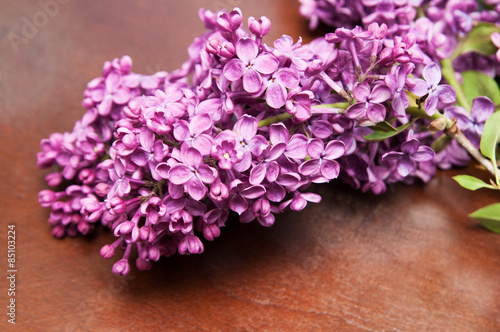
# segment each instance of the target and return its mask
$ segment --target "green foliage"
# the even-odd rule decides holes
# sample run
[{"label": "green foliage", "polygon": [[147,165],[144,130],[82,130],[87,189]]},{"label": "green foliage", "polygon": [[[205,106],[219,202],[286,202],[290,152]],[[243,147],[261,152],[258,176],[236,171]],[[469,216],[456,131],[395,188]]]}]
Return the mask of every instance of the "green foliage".
[{"label": "green foliage", "polygon": [[491,55],[496,53],[497,48],[492,42],[490,37],[493,32],[500,32],[500,28],[495,25],[496,24],[485,22],[481,22],[475,26],[465,38],[461,40],[451,58],[452,60],[459,56],[470,52],[474,52],[486,55]]},{"label": "green foliage", "polygon": [[500,233],[500,203],[497,203],[484,207],[476,211],[469,215],[471,217],[476,219],[486,228],[496,233]]},{"label": "green foliage", "polygon": [[476,71],[466,71],[462,73],[463,83],[462,88],[469,103],[469,105],[472,105],[472,100],[477,97],[481,96],[485,96],[490,98],[495,105],[500,104],[500,91],[499,87],[497,83],[494,79],[487,75],[483,73]]},{"label": "green foliage", "polygon": [[374,126],[370,127],[374,132],[370,134],[362,137],[369,141],[381,141],[394,136],[402,132],[410,126],[413,122],[411,121],[403,125],[396,128],[386,121],[379,123]]},{"label": "green foliage", "polygon": [[490,116],[486,122],[484,128],[480,144],[480,149],[482,154],[486,157],[493,161],[497,160],[496,159],[496,147],[500,139],[500,112],[496,112]]},{"label": "green foliage", "polygon": [[497,189],[496,187],[483,181],[482,180],[472,176],[468,175],[458,175],[452,178],[458,182],[461,186],[467,189],[474,191],[478,189],[484,188],[493,189]]}]

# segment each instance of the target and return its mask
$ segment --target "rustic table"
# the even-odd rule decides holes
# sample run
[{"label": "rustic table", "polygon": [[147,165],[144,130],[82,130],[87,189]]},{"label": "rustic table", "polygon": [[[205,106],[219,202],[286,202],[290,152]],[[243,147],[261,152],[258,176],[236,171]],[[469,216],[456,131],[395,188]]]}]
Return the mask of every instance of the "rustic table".
[{"label": "rustic table", "polygon": [[[127,54],[134,59],[134,72],[149,73],[178,68],[186,56],[186,48],[204,29],[197,17],[198,7],[214,10],[239,6],[246,17],[266,15],[273,23],[268,42],[286,33],[297,39],[301,34],[306,42],[315,37],[298,13],[298,2],[294,0],[254,1],[231,0],[97,1],[66,0],[14,1],[0,0],[0,178],[1,268],[9,277],[6,254],[8,225],[15,225],[16,237],[15,296],[7,296],[11,280],[3,276],[0,286],[2,316],[0,330],[6,331],[10,299],[15,298],[16,327],[21,331],[233,331],[237,330],[302,331],[368,330],[373,331],[500,331],[500,237],[479,227],[467,214],[499,199],[487,191],[474,193],[461,189],[450,177],[464,170],[442,171],[429,184],[410,187],[398,184],[381,196],[360,193],[338,182],[313,188],[325,198],[320,204],[310,205],[300,213],[287,212],[278,216],[274,227],[265,228],[256,223],[242,224],[230,219],[219,240],[206,244],[204,255],[180,256],[160,260],[151,271],[140,272],[133,268],[129,277],[117,277],[110,272],[113,261],[100,258],[99,248],[113,239],[112,234],[101,230],[96,236],[56,239],[51,237],[47,211],[37,203],[37,192],[46,188],[43,179],[46,173],[36,168],[36,154],[39,150],[39,141],[53,132],[70,130],[83,112],[80,102],[87,82],[100,74],[103,62]],[[468,171],[481,174],[470,166]]]}]

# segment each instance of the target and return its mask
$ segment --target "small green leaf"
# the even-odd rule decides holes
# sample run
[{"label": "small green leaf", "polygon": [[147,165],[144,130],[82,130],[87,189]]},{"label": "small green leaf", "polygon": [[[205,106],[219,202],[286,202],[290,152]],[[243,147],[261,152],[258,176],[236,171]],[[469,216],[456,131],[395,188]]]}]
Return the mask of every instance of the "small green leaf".
[{"label": "small green leaf", "polygon": [[472,105],[472,100],[477,97],[481,96],[485,96],[490,98],[495,105],[500,104],[500,89],[498,85],[493,78],[483,73],[476,71],[466,71],[462,73],[463,83],[462,88],[470,105]]},{"label": "small green leaf", "polygon": [[486,228],[496,233],[500,233],[500,203],[496,203],[491,205],[481,208],[470,214],[469,216],[476,219]]},{"label": "small green leaf", "polygon": [[482,154],[491,160],[495,160],[496,148],[497,145],[500,140],[500,112],[495,112],[486,121],[480,143],[480,149]]},{"label": "small green leaf", "polygon": [[393,131],[397,132],[398,130],[388,122],[387,121],[383,121],[383,122],[378,123],[374,126],[372,126],[369,128],[378,133],[393,132]]},{"label": "small green leaf", "polygon": [[494,32],[500,32],[500,28],[495,25],[496,24],[485,22],[481,22],[475,26],[467,35],[464,39],[461,40],[451,58],[454,59],[459,56],[467,53],[472,52],[480,53],[486,55],[491,55],[496,53],[497,47],[492,43],[490,35]]},{"label": "small green leaf", "polygon": [[374,130],[374,132],[370,134],[362,137],[366,140],[371,141],[381,141],[388,138],[392,137],[400,133],[409,127],[413,122],[411,121],[396,128],[391,125],[387,122],[383,122],[378,124],[370,129]]},{"label": "small green leaf", "polygon": [[492,185],[485,182],[475,177],[467,175],[458,175],[452,178],[458,182],[461,186],[467,189],[474,191],[481,188],[498,189]]}]

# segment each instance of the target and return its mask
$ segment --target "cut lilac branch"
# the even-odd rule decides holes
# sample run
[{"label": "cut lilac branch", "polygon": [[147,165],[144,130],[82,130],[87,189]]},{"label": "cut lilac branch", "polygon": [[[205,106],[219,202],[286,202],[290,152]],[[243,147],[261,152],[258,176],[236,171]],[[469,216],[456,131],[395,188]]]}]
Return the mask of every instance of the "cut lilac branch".
[{"label": "cut lilac branch", "polygon": [[258,122],[258,128],[267,127],[265,126],[270,126],[271,124],[283,122],[287,120],[291,119],[295,116],[293,114],[287,113],[283,113],[269,118],[264,119]]}]

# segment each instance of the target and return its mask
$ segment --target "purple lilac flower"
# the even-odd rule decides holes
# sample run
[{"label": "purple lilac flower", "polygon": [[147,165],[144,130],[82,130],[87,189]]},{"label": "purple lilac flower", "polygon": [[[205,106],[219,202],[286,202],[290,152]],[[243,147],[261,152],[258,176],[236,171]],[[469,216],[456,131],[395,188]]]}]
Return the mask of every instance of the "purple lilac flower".
[{"label": "purple lilac flower", "polygon": [[407,138],[407,140],[401,144],[401,152],[392,151],[384,154],[382,157],[382,160],[391,161],[396,161],[396,168],[398,172],[402,177],[406,177],[411,171],[415,169],[416,162],[423,162],[431,160],[435,156],[435,152],[429,147],[425,146],[421,146],[419,140],[414,137],[413,129],[409,131]]},{"label": "purple lilac flower", "polygon": [[259,54],[259,48],[256,42],[249,38],[241,38],[236,44],[236,54],[238,58],[231,59],[224,67],[223,74],[228,80],[235,81],[243,77],[243,88],[249,93],[255,93],[259,92],[262,86],[262,74],[267,75],[273,73],[278,67],[279,62],[277,58],[270,53],[263,53]]},{"label": "purple lilac flower", "polygon": [[439,67],[436,63],[432,63],[425,66],[422,75],[425,80],[419,79],[415,79],[416,85],[410,88],[410,91],[419,97],[427,96],[425,100],[424,108],[426,113],[429,115],[433,115],[438,107],[441,107],[453,104],[456,100],[456,92],[452,86],[445,84],[440,84],[442,77],[441,71]]},{"label": "purple lilac flower", "polygon": [[475,147],[479,149],[480,142],[486,120],[488,119],[490,115],[494,113],[495,109],[494,103],[487,97],[478,97],[473,100],[470,115],[463,107],[457,106],[450,106],[446,108],[444,113],[447,117],[456,119],[459,128],[469,140],[473,143]]}]

